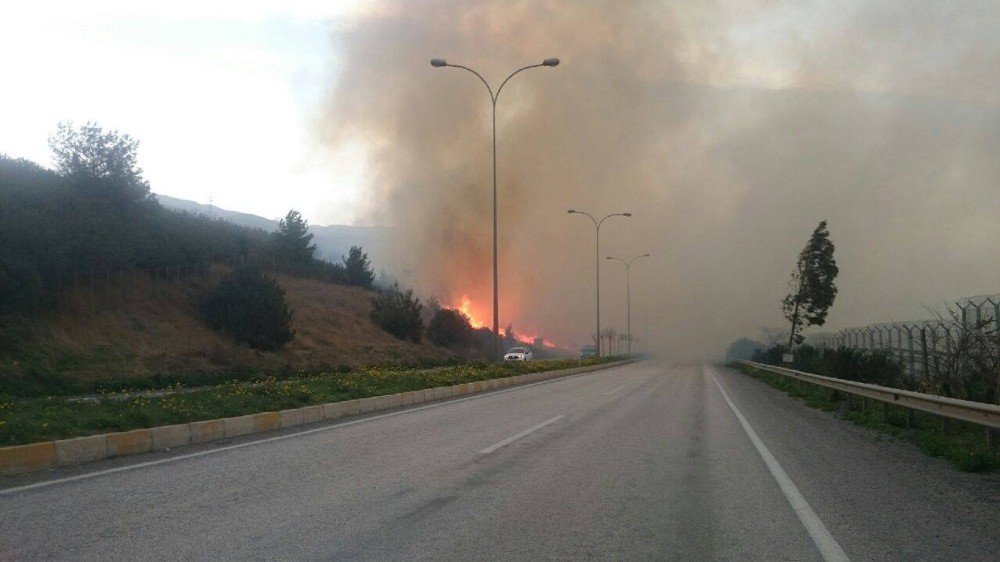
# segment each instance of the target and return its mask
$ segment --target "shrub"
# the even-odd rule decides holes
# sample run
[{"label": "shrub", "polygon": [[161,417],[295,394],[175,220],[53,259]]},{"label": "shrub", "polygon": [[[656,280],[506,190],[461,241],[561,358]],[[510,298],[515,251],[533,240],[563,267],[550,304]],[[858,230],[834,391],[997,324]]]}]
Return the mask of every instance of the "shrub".
[{"label": "shrub", "polygon": [[[871,350],[842,347],[835,349],[820,349],[807,345],[795,348],[793,369],[825,376],[894,388],[911,389],[912,384],[904,375],[903,367],[887,351],[879,349]],[[758,350],[754,355],[754,361],[783,367],[782,358],[786,348],[780,344],[767,350]]]},{"label": "shrub", "polygon": [[292,312],[285,301],[284,292],[274,280],[264,277],[256,268],[242,267],[236,269],[223,278],[202,303],[201,312],[205,320],[212,328],[230,335],[235,339],[255,349],[274,352],[293,339],[294,334],[291,328]]},{"label": "shrub", "polygon": [[427,333],[428,337],[435,345],[447,347],[465,347],[471,344],[472,336],[472,329],[469,319],[461,311],[438,307],[428,326]]},{"label": "shrub", "polygon": [[391,288],[378,291],[372,299],[371,319],[379,327],[401,340],[409,339],[415,343],[419,343],[422,337],[423,323],[420,313],[422,306],[418,298],[414,297],[412,289],[402,292],[396,282]]},{"label": "shrub", "polygon": [[763,349],[764,346],[760,343],[746,338],[740,338],[732,343],[729,347],[726,353],[725,360],[728,362],[743,359],[749,359],[753,357],[755,353]]}]

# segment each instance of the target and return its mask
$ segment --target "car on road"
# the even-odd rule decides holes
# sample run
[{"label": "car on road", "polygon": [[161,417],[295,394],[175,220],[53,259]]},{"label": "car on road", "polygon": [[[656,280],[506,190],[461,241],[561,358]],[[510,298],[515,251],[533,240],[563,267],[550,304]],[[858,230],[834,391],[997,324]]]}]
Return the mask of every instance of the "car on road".
[{"label": "car on road", "polygon": [[593,345],[586,345],[581,347],[580,354],[580,358],[583,359],[597,356],[596,355],[596,347]]},{"label": "car on road", "polygon": [[504,355],[504,361],[531,361],[533,358],[533,353],[528,347],[512,347]]}]

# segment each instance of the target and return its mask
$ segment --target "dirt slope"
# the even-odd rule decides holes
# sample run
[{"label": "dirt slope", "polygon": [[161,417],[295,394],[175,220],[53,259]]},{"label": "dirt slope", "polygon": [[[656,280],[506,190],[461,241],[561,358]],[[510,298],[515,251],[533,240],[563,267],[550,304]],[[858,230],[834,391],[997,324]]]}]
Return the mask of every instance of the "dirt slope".
[{"label": "dirt slope", "polygon": [[369,318],[371,292],[355,287],[346,287],[275,274],[294,313],[295,339],[278,353],[257,352],[209,329],[198,317],[196,303],[220,278],[224,270],[217,268],[207,274],[171,281],[141,279],[124,282],[125,287],[92,295],[86,290],[65,297],[58,313],[18,321],[16,326],[5,325],[6,341],[0,349],[0,376],[35,370],[78,376],[85,380],[120,378],[132,375],[214,373],[251,370],[257,372],[328,369],[346,365],[375,364],[417,364],[447,360],[450,353],[425,341],[420,345],[399,341],[372,324]]}]

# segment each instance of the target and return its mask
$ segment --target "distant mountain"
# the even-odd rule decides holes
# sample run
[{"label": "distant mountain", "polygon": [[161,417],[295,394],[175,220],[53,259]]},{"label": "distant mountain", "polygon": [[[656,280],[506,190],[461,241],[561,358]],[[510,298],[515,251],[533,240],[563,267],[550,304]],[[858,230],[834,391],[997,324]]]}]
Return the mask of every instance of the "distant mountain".
[{"label": "distant mountain", "polygon": [[[334,225],[321,226],[310,224],[310,231],[314,236],[313,242],[317,245],[317,257],[336,262],[340,260],[341,256],[346,255],[352,245],[359,245],[372,257],[373,263],[381,252],[387,230],[381,227]],[[197,215],[211,216],[243,226],[260,229],[270,232],[277,230],[278,219],[269,219],[251,214],[238,212],[160,194],[154,194],[158,201],[166,208]]]},{"label": "distant mountain", "polygon": [[276,230],[278,221],[269,219],[255,215],[222,209],[217,207],[198,203],[193,201],[176,198],[160,194],[154,194],[161,205],[167,208],[192,214],[216,217],[242,226],[261,229],[270,232]]}]

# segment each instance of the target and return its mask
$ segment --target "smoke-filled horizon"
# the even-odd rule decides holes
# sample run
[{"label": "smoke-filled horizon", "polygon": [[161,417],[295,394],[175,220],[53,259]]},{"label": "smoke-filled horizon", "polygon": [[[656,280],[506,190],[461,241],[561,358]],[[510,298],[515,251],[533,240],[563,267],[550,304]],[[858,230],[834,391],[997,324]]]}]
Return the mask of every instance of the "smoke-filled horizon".
[{"label": "smoke-filled horizon", "polygon": [[505,87],[498,106],[501,324],[566,345],[587,344],[594,325],[594,226],[587,219],[565,213],[568,207],[599,214],[632,211],[632,219],[611,218],[601,229],[602,326],[625,330],[625,277],[622,265],[602,257],[652,254],[632,269],[632,330],[651,348],[676,359],[716,358],[734,338],[756,335],[759,326],[784,326],[779,306],[797,255],[819,220],[828,220],[840,270],[839,292],[825,329],[928,316],[926,309],[957,297],[1000,291],[997,263],[1000,251],[1000,80],[994,68],[1000,57],[1000,10],[992,3],[941,6],[932,2],[824,3],[792,10],[769,3],[708,7],[699,2],[484,2],[376,2],[334,32],[344,61],[321,114],[322,139],[332,150],[354,142],[367,146],[368,219],[394,228],[388,262],[420,294],[454,306],[466,295],[478,320],[489,323],[491,291],[491,174],[490,101],[483,85],[465,70],[430,67],[433,56],[477,69],[494,87],[513,69],[559,56],[561,65],[522,72]]}]

